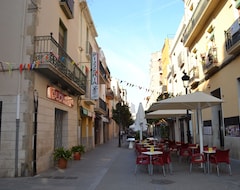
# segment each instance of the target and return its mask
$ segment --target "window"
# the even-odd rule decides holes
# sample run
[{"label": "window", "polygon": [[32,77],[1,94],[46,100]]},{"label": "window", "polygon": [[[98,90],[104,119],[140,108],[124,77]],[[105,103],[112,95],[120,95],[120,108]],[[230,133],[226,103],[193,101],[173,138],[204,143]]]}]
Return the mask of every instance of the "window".
[{"label": "window", "polygon": [[67,30],[62,21],[60,21],[59,26],[59,43],[61,47],[65,50],[66,50],[66,45],[67,47],[66,43],[67,45]]},{"label": "window", "polygon": [[60,47],[58,49],[58,54],[61,59],[61,60],[64,64],[66,61],[66,57],[67,41],[67,30],[62,21],[60,19],[59,28],[59,34],[58,39]]}]

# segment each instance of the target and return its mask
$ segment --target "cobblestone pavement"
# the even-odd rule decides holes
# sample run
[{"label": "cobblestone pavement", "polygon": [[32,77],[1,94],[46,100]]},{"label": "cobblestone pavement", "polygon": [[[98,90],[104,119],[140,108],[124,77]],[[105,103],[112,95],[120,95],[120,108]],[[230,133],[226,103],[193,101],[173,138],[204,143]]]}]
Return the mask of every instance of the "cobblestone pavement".
[{"label": "cobblestone pavement", "polygon": [[102,145],[97,146],[94,150],[85,153],[80,161],[70,161],[66,170],[60,170],[53,168],[36,176],[32,177],[4,178],[0,178],[0,190],[48,190],[52,189],[65,190],[121,190],[125,189],[136,190],[199,190],[207,189],[216,190],[240,190],[240,161],[231,160],[232,172],[232,176],[228,175],[227,168],[222,164],[220,171],[220,176],[218,176],[214,167],[210,174],[204,174],[202,169],[198,167],[193,167],[192,173],[189,172],[189,164],[185,159],[180,163],[176,154],[172,154],[173,174],[171,175],[167,171],[165,178],[160,169],[154,168],[154,172],[152,176],[147,173],[147,169],[144,167],[139,167],[136,175],[134,174],[135,166],[135,153],[134,149],[128,149],[127,141],[123,143],[121,148],[118,147],[118,140],[116,139]]}]

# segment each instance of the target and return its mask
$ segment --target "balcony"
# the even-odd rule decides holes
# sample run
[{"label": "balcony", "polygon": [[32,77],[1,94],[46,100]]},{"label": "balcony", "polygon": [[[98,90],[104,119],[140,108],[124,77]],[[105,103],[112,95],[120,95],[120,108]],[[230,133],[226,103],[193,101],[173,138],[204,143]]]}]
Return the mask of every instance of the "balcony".
[{"label": "balcony", "polygon": [[113,100],[114,98],[114,93],[111,88],[108,88],[106,92],[106,98],[110,100]]},{"label": "balcony", "polygon": [[[200,0],[192,16],[187,25],[184,33],[183,40],[184,46],[189,47],[202,30],[201,30],[205,25],[210,16],[214,11],[215,9],[219,4],[219,0],[210,0],[212,1],[206,0]],[[220,4],[221,3],[225,3],[225,0],[221,0]]]},{"label": "balcony", "polygon": [[68,19],[72,19],[73,17],[74,2],[74,0],[62,0],[59,2],[62,9]]},{"label": "balcony", "polygon": [[167,85],[162,85],[162,93],[167,93],[168,91]]},{"label": "balcony", "polygon": [[201,54],[202,60],[203,70],[205,75],[210,75],[214,73],[218,70],[219,66],[217,56],[217,48],[215,47],[211,47],[208,52],[207,54]]},{"label": "balcony", "polygon": [[83,96],[82,99],[87,105],[95,105],[95,100],[94,100],[87,96]]},{"label": "balcony", "polygon": [[64,50],[55,40],[52,35],[48,36],[36,36],[34,43],[34,59],[37,65],[36,70],[47,77],[52,83],[57,85],[63,89],[74,95],[81,95],[85,94],[86,88],[86,77],[84,74],[74,62],[71,58]]},{"label": "balcony", "polygon": [[190,77],[189,84],[191,87],[191,89],[195,89],[198,85],[200,80],[199,73],[199,67],[194,67],[190,70],[189,75]]},{"label": "balcony", "polygon": [[184,66],[185,62],[185,60],[184,51],[180,52],[180,53],[177,58],[178,62],[178,67],[181,68]]},{"label": "balcony", "polygon": [[97,101],[96,106],[94,109],[94,111],[100,114],[106,115],[107,113],[107,105],[105,101],[103,99],[99,98]]},{"label": "balcony", "polygon": [[105,70],[101,62],[101,60],[99,65],[100,75],[100,84],[105,84],[107,81],[107,75]]},{"label": "balcony", "polygon": [[[86,92],[85,94],[81,96],[82,100],[88,105],[95,105],[95,100],[91,99],[90,88],[88,88],[87,87]],[[90,83],[89,85],[86,85],[90,87]]]},{"label": "balcony", "polygon": [[225,47],[228,54],[238,54],[240,50],[240,26],[239,22],[240,18],[236,19],[235,21],[230,27],[224,34],[225,34]]}]

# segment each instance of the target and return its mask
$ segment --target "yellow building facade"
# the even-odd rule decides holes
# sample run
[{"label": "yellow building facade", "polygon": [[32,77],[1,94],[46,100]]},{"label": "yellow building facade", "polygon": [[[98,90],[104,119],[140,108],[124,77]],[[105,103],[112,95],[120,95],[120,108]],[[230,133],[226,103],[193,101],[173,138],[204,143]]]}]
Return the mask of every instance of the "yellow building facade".
[{"label": "yellow building facade", "polygon": [[[198,91],[203,91],[223,100],[223,104],[204,110],[203,111],[203,125],[204,143],[210,146],[216,146],[219,148],[230,149],[231,158],[240,159],[239,148],[239,140],[240,135],[239,130],[239,100],[240,95],[239,90],[239,74],[238,70],[240,69],[238,64],[239,60],[239,39],[237,35],[239,32],[239,25],[238,20],[239,18],[238,11],[235,0],[211,1],[203,0],[201,1],[185,1],[185,12],[192,12],[186,25],[186,27],[182,37],[184,46],[188,49],[189,54],[188,61],[188,73],[190,76],[190,84],[191,92]],[[198,132],[194,131],[196,137]]]}]

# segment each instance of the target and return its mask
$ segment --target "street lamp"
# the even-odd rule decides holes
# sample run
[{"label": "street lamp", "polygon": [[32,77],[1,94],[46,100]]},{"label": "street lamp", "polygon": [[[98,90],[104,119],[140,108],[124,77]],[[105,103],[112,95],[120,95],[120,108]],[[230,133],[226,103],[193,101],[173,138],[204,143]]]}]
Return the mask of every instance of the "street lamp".
[{"label": "street lamp", "polygon": [[[182,77],[183,85],[185,89],[185,93],[188,94],[188,90],[190,77],[187,75],[185,71],[183,71],[183,75],[184,74]],[[190,118],[189,114],[189,110],[187,108],[187,116],[186,120],[187,124],[187,135],[188,143],[191,143],[191,136],[189,122],[189,116]]]},{"label": "street lamp", "polygon": [[33,94],[34,102],[34,135],[33,150],[33,175],[36,175],[37,173],[37,167],[36,163],[37,157],[37,122],[38,106],[38,94],[37,90],[34,90]]}]

